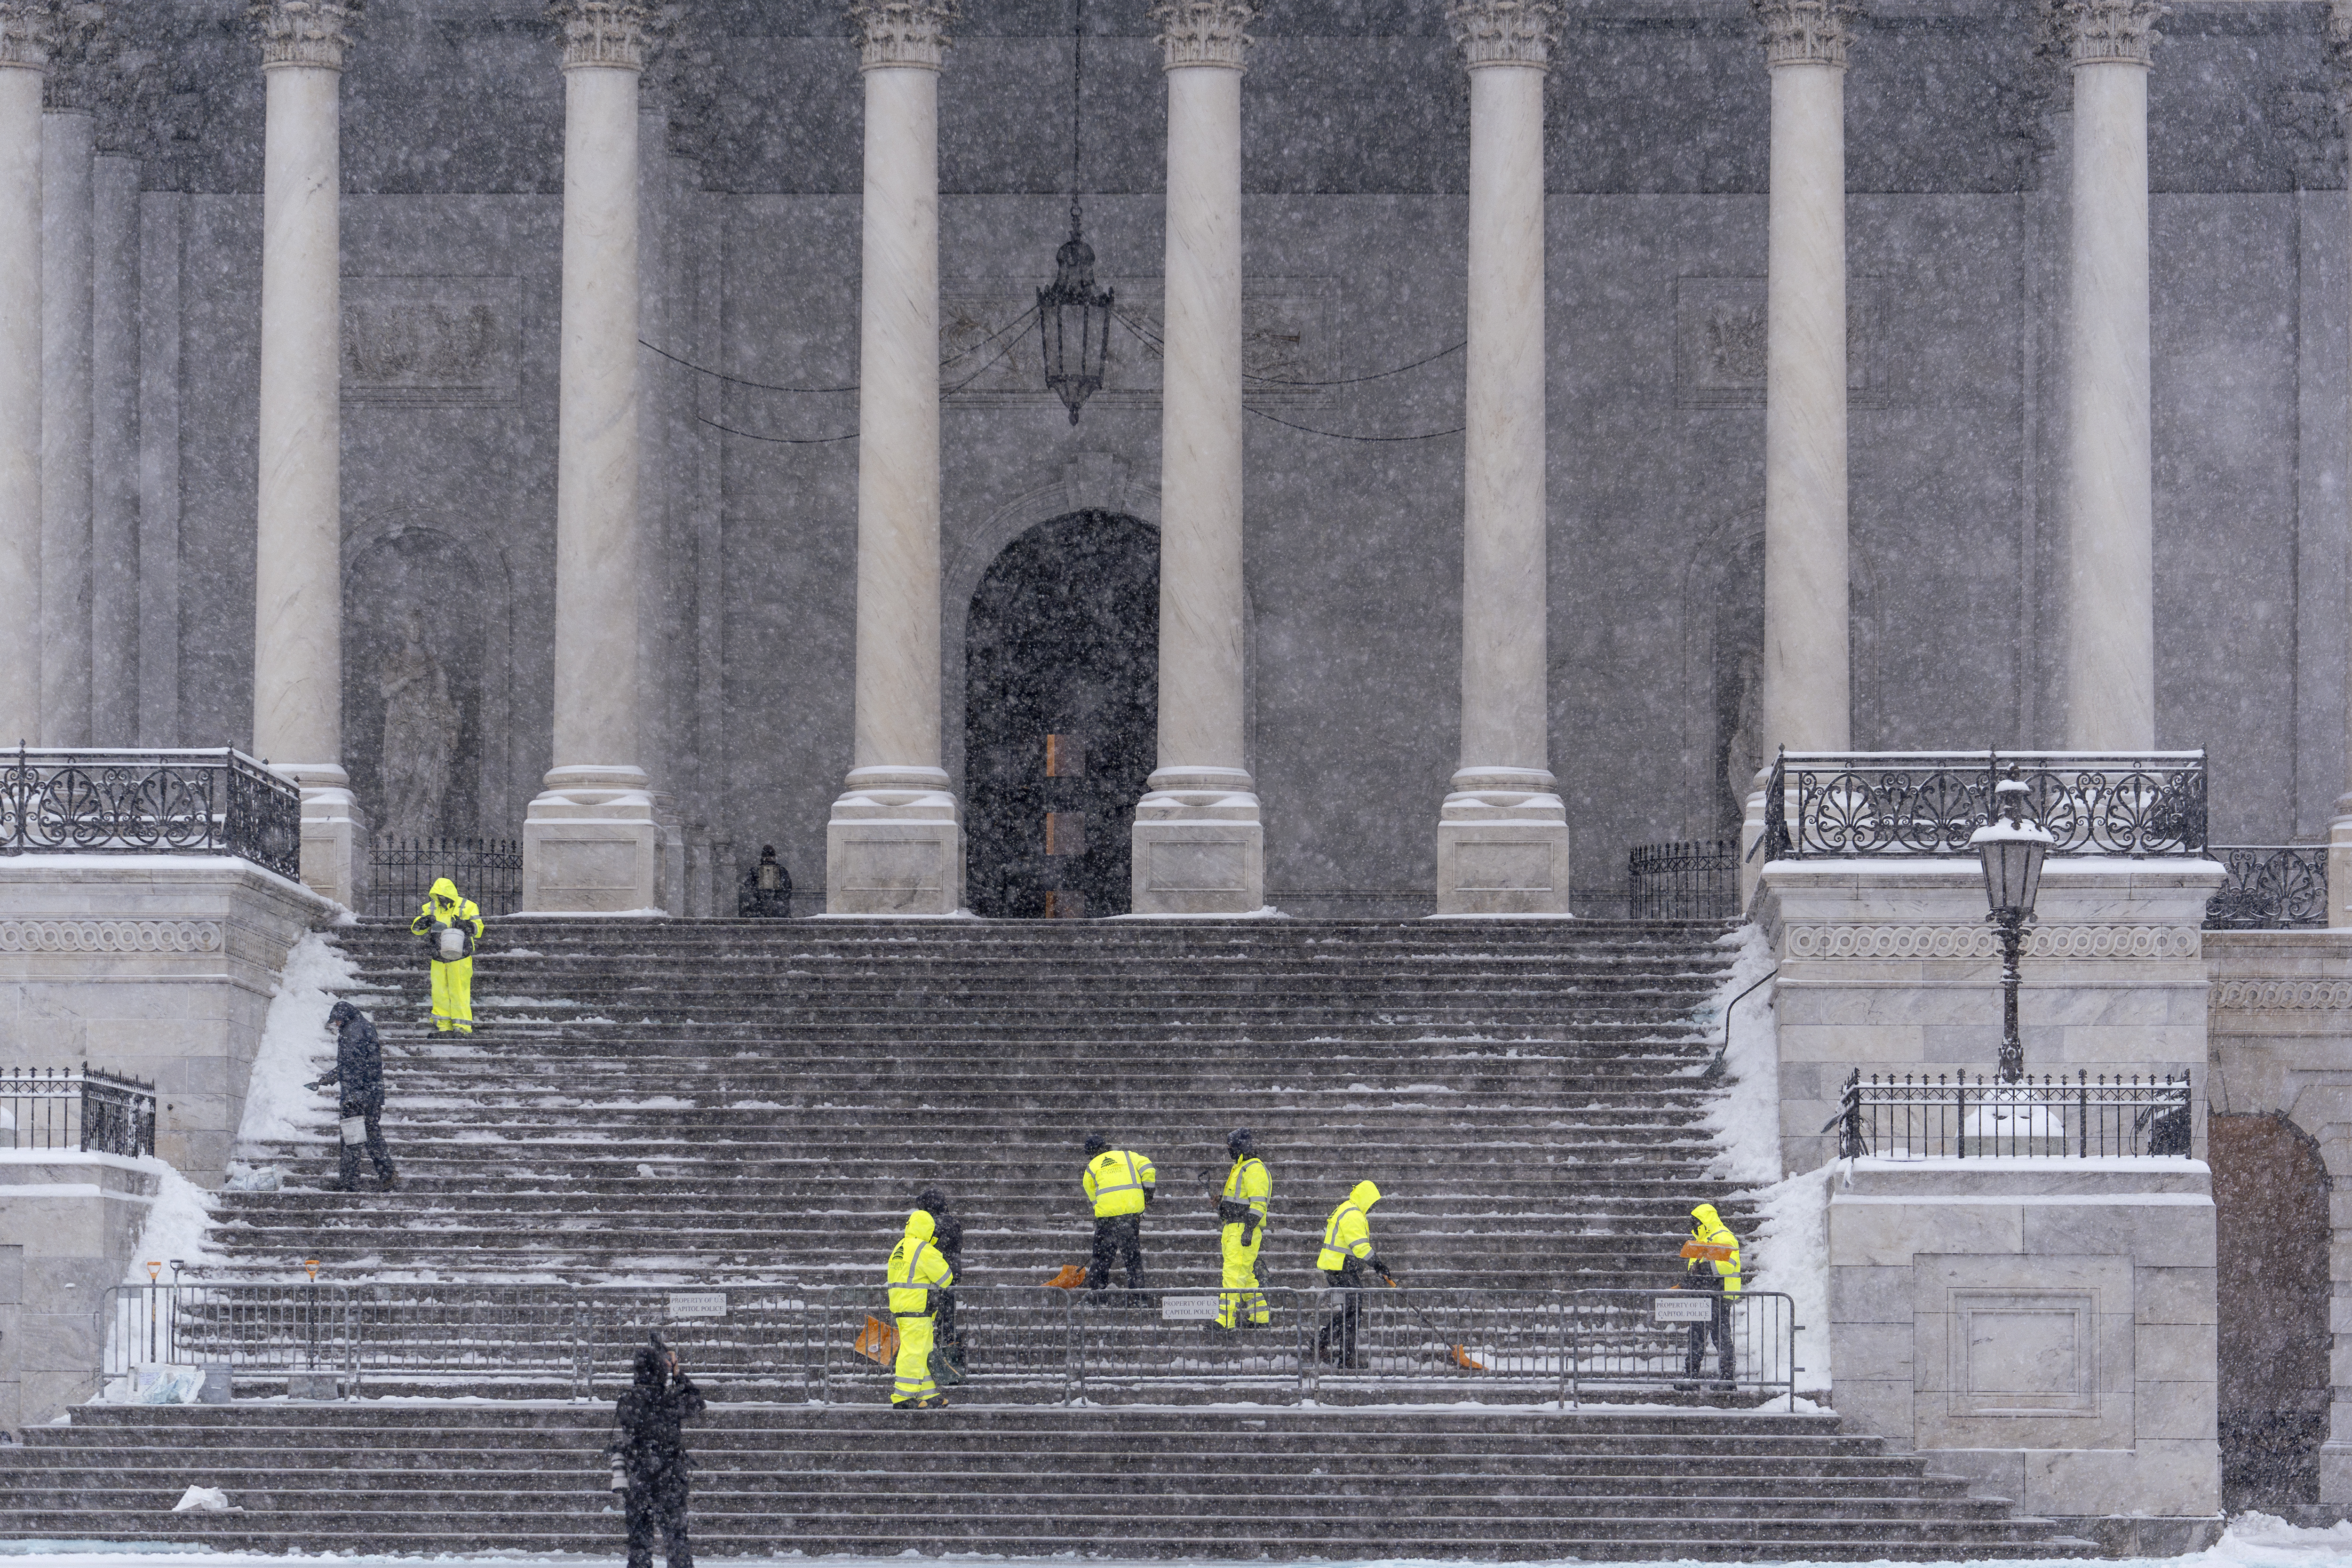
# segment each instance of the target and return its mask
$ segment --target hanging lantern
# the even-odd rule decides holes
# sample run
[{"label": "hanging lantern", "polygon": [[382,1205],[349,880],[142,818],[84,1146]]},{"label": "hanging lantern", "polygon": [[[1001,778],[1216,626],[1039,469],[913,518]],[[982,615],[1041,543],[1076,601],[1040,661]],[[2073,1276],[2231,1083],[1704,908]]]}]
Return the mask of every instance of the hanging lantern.
[{"label": "hanging lantern", "polygon": [[1094,252],[1082,237],[1079,205],[1074,199],[1071,208],[1071,234],[1056,253],[1057,274],[1052,285],[1036,292],[1045,382],[1068,409],[1071,425],[1077,425],[1082,404],[1103,384],[1114,292],[1095,289]]}]

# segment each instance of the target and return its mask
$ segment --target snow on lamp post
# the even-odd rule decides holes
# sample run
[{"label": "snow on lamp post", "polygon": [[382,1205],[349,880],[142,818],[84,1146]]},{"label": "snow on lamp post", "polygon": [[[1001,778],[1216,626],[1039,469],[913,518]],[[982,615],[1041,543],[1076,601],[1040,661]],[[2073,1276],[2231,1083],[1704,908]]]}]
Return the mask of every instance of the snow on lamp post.
[{"label": "snow on lamp post", "polygon": [[2000,1055],[1999,1075],[2003,1081],[2016,1081],[2023,1073],[2023,1056],[2019,1020],[2020,962],[2024,927],[2032,922],[2040,878],[2053,837],[2023,815],[2030,799],[2029,786],[2018,779],[2015,765],[1996,786],[1992,819],[1973,834],[1969,844],[1980,855],[1990,907],[1989,921],[1999,929],[2003,954],[2004,1035]]}]

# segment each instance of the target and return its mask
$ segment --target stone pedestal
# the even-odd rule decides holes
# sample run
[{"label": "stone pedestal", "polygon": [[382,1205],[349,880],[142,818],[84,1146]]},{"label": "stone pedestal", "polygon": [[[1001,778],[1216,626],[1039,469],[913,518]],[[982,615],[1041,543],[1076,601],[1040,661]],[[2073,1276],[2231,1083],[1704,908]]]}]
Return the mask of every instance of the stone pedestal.
[{"label": "stone pedestal", "polygon": [[56,856],[26,855],[0,858],[0,1061],[42,1067],[91,1066],[153,1081],[158,1093],[157,1153],[201,1185],[217,1186],[225,1172],[271,994],[289,951],[307,931],[335,918],[336,908],[310,890],[239,859],[161,856],[84,857],[64,865]]},{"label": "stone pedestal", "polygon": [[300,867],[305,886],[355,912],[363,907],[370,881],[369,824],[352,790],[344,769],[333,764],[277,764],[271,769],[294,782],[301,791]]},{"label": "stone pedestal", "polygon": [[533,913],[613,913],[663,909],[668,878],[666,851],[668,836],[645,774],[639,770],[578,766],[555,768],[546,775],[544,791],[531,802],[523,830],[523,910]]},{"label": "stone pedestal", "polygon": [[[1995,1073],[2002,1030],[1998,938],[1989,923],[1981,869],[1972,861],[1779,860],[1764,868],[1751,914],[1765,931],[1780,969],[1774,990],[1785,1171],[1811,1170],[1835,1155],[1835,1135],[1824,1133],[1848,1073]],[[2196,1151],[2203,1151],[2208,984],[2202,955],[2202,910],[2226,874],[2211,860],[2070,857],[2047,861],[2022,963],[2021,1029],[2028,1073],[2189,1074],[2197,1084]]]},{"label": "stone pedestal", "polygon": [[108,1155],[29,1150],[0,1152],[0,1431],[41,1424],[100,1393],[96,1373],[103,1359],[110,1325],[101,1318],[107,1289],[124,1281],[160,1182],[151,1164]]},{"label": "stone pedestal", "polygon": [[1549,772],[1528,771],[1515,780],[1504,769],[1465,770],[1454,775],[1454,788],[1443,804],[1437,838],[1438,914],[1558,914],[1567,912],[1570,883],[1570,836],[1563,805]]},{"label": "stone pedestal", "polygon": [[2075,1533],[2165,1554],[2202,1546],[2221,1508],[2216,1408],[2215,1216],[2210,1173],[2200,1161],[2175,1158],[1857,1161],[1828,1204],[1832,1402],[1846,1422],[1902,1449],[1933,1452],[1932,1468],[1967,1475],[1977,1490],[2011,1499],[2024,1512],[2054,1517]]}]

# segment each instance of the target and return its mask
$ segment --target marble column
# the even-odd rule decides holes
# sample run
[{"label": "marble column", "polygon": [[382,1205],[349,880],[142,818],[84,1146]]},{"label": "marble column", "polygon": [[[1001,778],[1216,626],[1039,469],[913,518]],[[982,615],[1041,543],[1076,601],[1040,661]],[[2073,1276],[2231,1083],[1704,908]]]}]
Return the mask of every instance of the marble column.
[{"label": "marble column", "polygon": [[[1779,750],[1845,751],[1852,745],[1849,636],[1847,345],[1843,84],[1856,5],[1850,0],[1756,0],[1771,83],[1767,265],[1764,620],[1758,749],[1766,767]],[[1742,904],[1752,892],[1762,863],[1746,853],[1763,830],[1765,770],[1760,768],[1748,803],[1741,843]]]},{"label": "marble column", "polygon": [[2074,81],[2070,328],[2068,524],[2069,531],[2068,746],[2078,751],[2140,751],[2155,745],[2151,441],[2150,424],[2147,89],[2158,5],[2154,0],[2069,0],[2056,7]]},{"label": "marble column", "polygon": [[556,603],[552,766],[524,822],[523,908],[534,911],[614,912],[659,907],[664,884],[663,832],[641,754],[639,670],[638,90],[647,47],[650,6],[630,0],[555,0],[548,13],[562,27],[565,120],[556,533]]},{"label": "marble column", "polygon": [[963,853],[959,806],[940,762],[940,605],[937,84],[953,7],[944,0],[859,0],[850,13],[859,33],[865,93],[855,706],[852,765],[826,826],[826,912],[834,914],[950,915],[962,905]]},{"label": "marble column", "polygon": [[363,894],[368,835],[341,761],[341,589],[340,491],[340,78],[359,6],[348,0],[268,0],[251,13],[261,52],[266,93],[257,467],[254,751],[302,791],[302,880],[314,890],[356,909]]},{"label": "marble column", "polygon": [[89,46],[100,20],[87,7],[61,10],[56,38],[58,52],[47,75],[41,140],[42,490],[40,631],[41,743],[60,748],[89,745],[92,481],[92,192],[95,121],[88,96]]},{"label": "marble column", "polygon": [[135,745],[139,731],[140,590],[141,586],[140,306],[141,194],[145,166],[140,157],[108,149],[110,127],[102,123],[93,185],[92,484],[89,727],[93,745]]},{"label": "marble column", "polygon": [[1447,15],[1471,78],[1461,749],[1436,835],[1438,914],[1565,914],[1570,866],[1565,809],[1549,765],[1546,437],[1546,302],[1543,91],[1559,18],[1557,0],[1457,0]]},{"label": "marble column", "polygon": [[40,741],[40,552],[42,512],[42,99],[52,9],[46,0],[0,0],[0,744]]},{"label": "marble column", "polygon": [[1264,906],[1263,826],[1246,752],[1240,191],[1241,79],[1256,0],[1158,0],[1149,15],[1159,28],[1168,94],[1158,730],[1158,759],[1132,828],[1132,910],[1139,914],[1238,914]]},{"label": "marble column", "polygon": [[[2344,750],[2347,789],[2335,805],[2330,826],[2327,876],[2329,927],[2352,930],[2352,659],[2347,659],[2344,694]],[[2352,142],[2352,0],[2330,0],[2327,22],[2327,47],[2337,123],[2348,141]],[[2342,1473],[2345,1497],[2352,1500],[2352,1426],[2336,1433],[2345,1446]],[[2352,624],[2352,555],[2347,555],[2347,624]],[[2347,428],[2347,444],[2340,456],[2347,473],[2352,473],[2352,427]],[[2347,276],[2352,276],[2352,252],[2347,252],[2344,265]]]}]

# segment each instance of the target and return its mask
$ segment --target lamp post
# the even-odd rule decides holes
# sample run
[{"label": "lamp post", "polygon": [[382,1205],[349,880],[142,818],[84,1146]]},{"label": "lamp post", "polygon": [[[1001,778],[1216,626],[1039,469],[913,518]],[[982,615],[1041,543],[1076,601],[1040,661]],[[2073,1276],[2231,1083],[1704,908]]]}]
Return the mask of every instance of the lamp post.
[{"label": "lamp post", "polygon": [[1998,1072],[2003,1081],[2016,1081],[2023,1073],[2023,1056],[2019,1020],[2020,963],[2024,928],[2032,921],[2040,876],[2053,837],[2022,815],[2029,802],[2029,786],[2018,779],[2014,763],[1995,788],[1992,819],[1974,833],[1969,843],[1981,858],[1990,907],[1989,920],[1999,930],[2003,953],[2004,1031]]}]

